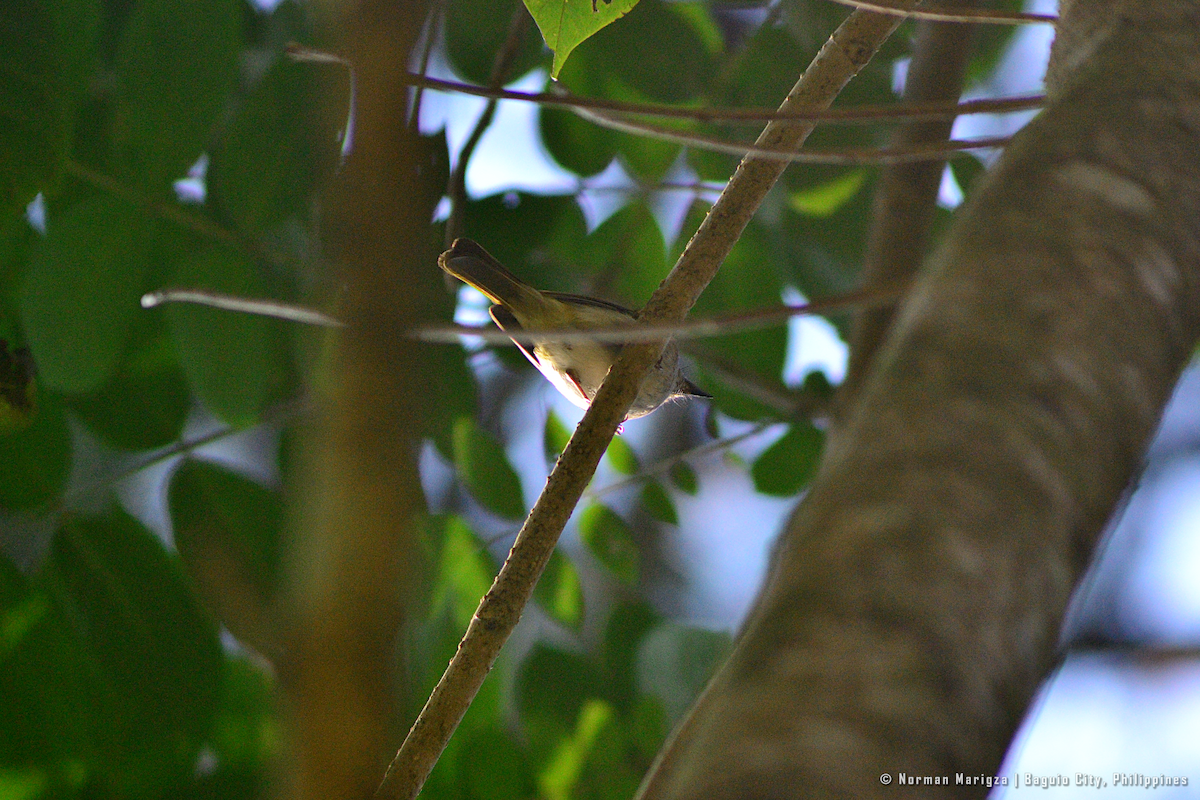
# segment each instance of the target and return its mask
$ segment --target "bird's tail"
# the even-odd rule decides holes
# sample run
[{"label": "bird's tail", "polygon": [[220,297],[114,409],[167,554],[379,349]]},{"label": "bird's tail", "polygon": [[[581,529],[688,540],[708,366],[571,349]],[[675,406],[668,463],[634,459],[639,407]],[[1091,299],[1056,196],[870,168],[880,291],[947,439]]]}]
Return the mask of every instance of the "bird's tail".
[{"label": "bird's tail", "polygon": [[519,314],[531,308],[536,309],[544,302],[539,292],[512,274],[479,244],[468,238],[457,238],[449,249],[439,256],[438,263],[441,269],[481,292],[493,302],[514,310]]}]

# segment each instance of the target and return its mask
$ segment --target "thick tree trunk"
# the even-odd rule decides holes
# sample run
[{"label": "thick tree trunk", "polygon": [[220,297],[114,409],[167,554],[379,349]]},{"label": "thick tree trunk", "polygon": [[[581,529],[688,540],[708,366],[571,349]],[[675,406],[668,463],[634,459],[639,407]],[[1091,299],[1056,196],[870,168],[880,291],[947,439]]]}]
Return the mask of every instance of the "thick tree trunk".
[{"label": "thick tree trunk", "polygon": [[881,784],[880,775],[947,776],[950,785],[925,787],[921,796],[983,796],[987,786],[956,784],[956,776],[994,775],[1032,697],[1054,662],[1058,629],[1071,592],[1088,564],[1105,521],[1136,469],[1171,390],[1200,333],[1200,3],[1176,0],[1076,1],[1065,8],[1050,75],[1052,103],[1014,142],[925,269],[878,354],[843,428],[834,433],[819,476],[786,528],[769,579],[734,651],[668,746],[642,791],[647,798],[895,797],[896,787]]}]

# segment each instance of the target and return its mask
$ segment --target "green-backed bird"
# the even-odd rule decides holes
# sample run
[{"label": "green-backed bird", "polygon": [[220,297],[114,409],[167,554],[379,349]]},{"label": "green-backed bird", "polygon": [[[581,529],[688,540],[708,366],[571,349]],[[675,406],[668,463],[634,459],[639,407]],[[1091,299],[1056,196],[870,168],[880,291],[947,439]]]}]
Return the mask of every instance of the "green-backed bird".
[{"label": "green-backed bird", "polygon": [[[481,246],[468,238],[458,238],[438,259],[439,266],[446,272],[478,290],[491,300],[490,316],[501,329],[510,335],[517,332],[533,333],[540,329],[573,329],[584,330],[636,324],[637,313],[616,304],[589,297],[535,289],[512,274]],[[619,353],[619,345],[584,340],[562,341],[534,338],[532,342],[513,340],[529,360],[566,398],[578,407],[587,408]],[[659,359],[644,379],[626,419],[647,415],[669,399],[691,396],[711,397],[682,375],[676,343],[668,340]]]}]

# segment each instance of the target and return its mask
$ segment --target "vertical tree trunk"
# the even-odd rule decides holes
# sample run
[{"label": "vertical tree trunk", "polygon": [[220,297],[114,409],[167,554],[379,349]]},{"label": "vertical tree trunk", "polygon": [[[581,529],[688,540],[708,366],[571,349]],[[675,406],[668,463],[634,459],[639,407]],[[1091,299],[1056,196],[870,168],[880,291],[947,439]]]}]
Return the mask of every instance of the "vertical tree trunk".
[{"label": "vertical tree trunk", "polygon": [[1054,661],[1058,629],[1071,592],[1086,567],[1106,519],[1137,468],[1159,415],[1200,331],[1200,3],[1175,0],[1076,1],[1067,5],[1053,56],[1050,107],[1023,131],[968,206],[906,300],[842,428],[833,433],[819,476],[787,527],[765,588],[731,656],[671,741],[642,790],[645,798],[895,797],[880,775],[946,776],[949,786],[927,786],[922,796],[984,796],[987,786],[956,784],[956,776],[994,775],[1032,697]]}]

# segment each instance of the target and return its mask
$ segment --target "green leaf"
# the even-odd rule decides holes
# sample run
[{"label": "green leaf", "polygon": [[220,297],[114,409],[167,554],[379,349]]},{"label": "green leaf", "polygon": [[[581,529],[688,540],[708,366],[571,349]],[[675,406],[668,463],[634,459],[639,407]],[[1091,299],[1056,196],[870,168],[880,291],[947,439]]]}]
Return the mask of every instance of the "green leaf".
[{"label": "green leaf", "polygon": [[544,428],[544,450],[548,461],[555,460],[565,449],[571,437],[571,433],[553,410],[548,410]]},{"label": "green leaf", "polygon": [[307,89],[307,77],[312,71],[311,65],[298,64],[281,56],[255,87],[238,111],[221,146],[214,151],[209,172],[209,185],[213,202],[227,213],[241,231],[254,235],[260,234],[302,206],[308,197],[315,176],[314,155],[310,143],[310,130],[303,110],[311,104]]},{"label": "green leaf", "polygon": [[117,161],[126,175],[151,191],[168,192],[172,180],[182,176],[203,151],[227,96],[235,85],[242,10],[235,0],[142,0],[135,5],[117,49],[116,68],[117,91],[113,107],[114,125],[112,136]]},{"label": "green leaf", "polygon": [[[773,257],[764,228],[761,224],[752,222],[734,247],[718,274],[699,299],[693,312],[696,316],[712,316],[735,311],[779,305],[783,283],[775,271],[763,268]],[[782,374],[788,339],[786,326],[777,326],[767,329],[718,336],[706,341],[704,350],[732,361],[740,368],[755,374],[762,380],[783,389]],[[756,399],[745,394],[738,386],[726,384],[718,374],[705,372],[700,383],[715,396],[717,408],[734,418],[755,420],[772,415],[773,411]],[[704,362],[702,356],[699,360],[702,372]]]},{"label": "green leaf", "polygon": [[698,478],[694,469],[687,463],[683,461],[679,461],[670,468],[669,474],[672,481],[679,489],[689,495],[695,496],[698,491]]},{"label": "green leaf", "polygon": [[550,76],[556,79],[568,56],[578,45],[598,31],[626,14],[637,5],[638,0],[599,0],[595,5],[589,0],[525,0],[526,6],[537,24],[546,45],[555,53]]},{"label": "green leaf", "polygon": [[490,559],[465,521],[458,517],[447,517],[443,525],[440,557],[433,590],[432,605],[435,609],[445,608],[450,610],[460,633],[466,628],[474,614],[480,600],[490,587],[494,579],[495,571]]},{"label": "green leaf", "polygon": [[559,735],[565,734],[573,728],[579,712],[588,698],[597,696],[600,689],[600,679],[594,666],[585,656],[537,643],[519,668],[514,689],[517,707],[523,723],[536,737],[543,733],[552,735],[554,742],[544,739],[534,742],[535,747],[555,744]]},{"label": "green leaf", "polygon": [[[477,408],[478,387],[474,376],[467,364],[462,351],[455,347],[427,348],[423,355],[422,368],[438,376],[438,380],[429,383],[429,406],[427,413],[429,433],[440,453],[448,460],[453,460],[453,422],[462,417],[474,418]],[[447,318],[453,318],[448,309]]]},{"label": "green leaf", "polygon": [[58,531],[39,581],[84,641],[86,653],[94,659],[104,685],[105,725],[113,743],[104,763],[114,794],[125,796],[156,796],[193,773],[196,757],[211,728],[219,701],[222,654],[216,631],[196,601],[178,567],[151,533],[122,511],[115,510],[103,517],[72,520]]},{"label": "green leaf", "polygon": [[[219,767],[242,771],[256,770],[265,771],[273,758],[281,754],[283,733],[274,714],[275,689],[271,678],[260,665],[245,658],[230,657],[226,661],[222,681],[222,701],[214,726],[211,743],[216,753]],[[259,797],[260,793],[256,792],[250,796]]]},{"label": "green leaf", "polygon": [[[209,409],[231,425],[238,426],[254,423],[284,379],[285,368],[278,335],[278,323],[260,316],[226,311],[189,304],[175,303],[166,308],[167,320],[178,349],[180,361],[193,389]],[[241,251],[215,245],[184,260],[176,269],[174,280],[175,285],[213,290],[240,296],[262,297],[265,293],[254,263]]]},{"label": "green leaf", "polygon": [[731,650],[731,637],[726,633],[695,628],[667,621],[649,633],[642,642],[639,651],[637,670],[639,684],[642,694],[657,698],[663,703],[672,724],[680,719],[698,695],[720,662]]},{"label": "green leaf", "polygon": [[780,496],[792,496],[809,483],[817,468],[824,443],[824,434],[809,423],[796,423],[791,426],[786,434],[764,451],[754,463],[751,472],[756,490],[764,494]]},{"label": "green leaf", "polygon": [[582,706],[573,734],[561,742],[555,755],[538,777],[538,786],[542,795],[550,800],[568,800],[576,796],[575,790],[589,757],[600,742],[601,733],[616,719],[615,711],[611,705],[601,699],[590,699]]},{"label": "green leaf", "polygon": [[475,498],[490,510],[506,518],[518,520],[524,518],[526,511],[521,484],[517,474],[508,461],[504,449],[496,438],[482,429],[469,417],[460,417],[455,421],[452,434],[454,462],[462,479]]},{"label": "green leaf", "polygon": [[678,525],[678,516],[674,505],[662,484],[656,480],[648,480],[641,493],[642,505],[651,516],[658,521],[673,525]]},{"label": "green leaf", "polygon": [[481,800],[524,800],[535,796],[534,776],[524,750],[513,741],[513,735],[499,724],[480,727],[467,733],[461,758],[461,766],[466,797]]},{"label": "green leaf", "polygon": [[634,585],[638,579],[640,556],[629,526],[619,515],[601,504],[593,504],[584,510],[579,521],[580,538],[595,557],[611,571],[618,580],[627,585]]},{"label": "green leaf", "polygon": [[467,203],[464,226],[488,251],[517,276],[539,289],[572,292],[579,292],[582,287],[579,266],[578,249],[587,232],[585,220],[578,204],[570,195],[542,196],[512,192]]},{"label": "green leaf", "polygon": [[114,447],[129,450],[143,450],[166,445],[178,438],[191,406],[192,398],[169,336],[164,332],[156,332],[146,341],[136,344],[135,349],[124,357],[107,383],[95,392],[67,397],[69,408],[81,417],[92,432]]},{"label": "green leaf", "polygon": [[[70,148],[78,76],[66,62],[79,51],[89,51],[95,29],[95,7],[89,3],[80,3],[75,28],[57,29],[53,5],[29,0],[14,0],[0,5],[0,39],[5,43],[0,49],[0,218],[6,219],[18,212],[42,189],[49,189],[60,173]],[[79,42],[64,41],[62,34],[79,31]]]},{"label": "green leaf", "polygon": [[662,621],[661,616],[644,600],[620,602],[614,607],[605,626],[603,644],[600,654],[604,668],[605,682],[604,696],[609,698],[623,710],[632,706],[637,696],[636,679],[636,669],[637,651],[644,636]]},{"label": "green leaf", "polygon": [[793,210],[802,215],[818,218],[827,218],[835,213],[861,190],[868,175],[864,169],[855,169],[846,172],[833,180],[798,191],[794,192],[789,196],[788,203]]},{"label": "green leaf", "polygon": [[965,196],[969,196],[978,180],[987,172],[986,166],[977,158],[973,156],[965,156],[951,160],[949,165],[955,180]]},{"label": "green leaf", "polygon": [[640,471],[640,465],[638,457],[629,444],[622,438],[614,437],[607,448],[606,453],[609,463],[617,472],[626,475],[634,475]]},{"label": "green leaf", "polygon": [[70,433],[59,396],[42,392],[31,424],[23,430],[0,437],[0,464],[3,464],[3,478],[0,482],[0,507],[10,510],[30,509],[43,504],[60,495],[69,472],[72,450]]},{"label": "green leaf", "polygon": [[241,642],[272,658],[280,654],[281,634],[272,610],[280,579],[282,503],[278,494],[225,470],[198,460],[188,460],[175,472],[170,485],[168,500],[177,551],[208,608]]},{"label": "green leaf", "polygon": [[10,797],[15,782],[41,784],[46,791],[33,796],[48,797],[56,790],[69,797],[66,764],[95,766],[97,744],[108,724],[99,707],[93,672],[81,641],[70,628],[64,616],[44,589],[32,585],[4,554],[0,553],[0,676],[0,708],[4,708],[5,724],[0,726],[0,765],[28,765],[20,777],[7,771],[8,787],[0,782],[0,797]]},{"label": "green leaf", "polygon": [[534,598],[543,609],[555,620],[572,629],[577,631],[581,628],[584,618],[584,598],[580,578],[572,562],[557,549],[552,552],[551,557],[535,588]]},{"label": "green leaf", "polygon": [[601,281],[612,280],[614,299],[630,308],[641,308],[669,272],[663,233],[646,203],[640,199],[627,205],[602,223],[581,244],[581,263],[586,264],[590,273],[599,276]]},{"label": "green leaf", "polygon": [[[450,0],[445,11],[445,50],[456,72],[471,82],[485,86],[492,81],[492,71],[497,52],[505,45],[514,12],[520,8],[519,0]],[[512,63],[503,78],[504,83],[510,83],[526,73],[542,61],[543,48],[541,39],[534,27],[526,25],[512,57]]]},{"label": "green leaf", "polygon": [[47,235],[36,250],[19,299],[21,318],[38,370],[39,382],[44,386],[66,392],[83,393],[99,389],[110,378],[124,350],[134,316],[138,312],[147,264],[144,242],[145,224],[139,210],[120,198],[106,194],[78,204],[50,221]]}]

